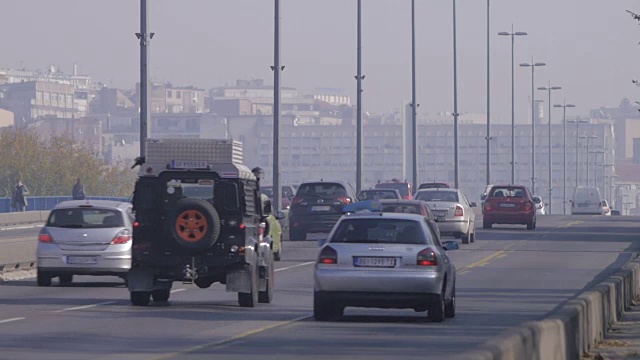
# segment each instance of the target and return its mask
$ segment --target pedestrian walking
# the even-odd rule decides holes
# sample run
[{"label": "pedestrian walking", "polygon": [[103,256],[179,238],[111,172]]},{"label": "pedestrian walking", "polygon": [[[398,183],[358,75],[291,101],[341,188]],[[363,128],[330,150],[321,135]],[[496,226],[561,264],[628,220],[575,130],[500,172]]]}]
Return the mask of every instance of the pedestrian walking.
[{"label": "pedestrian walking", "polygon": [[11,206],[13,208],[17,210],[15,211],[21,212],[25,211],[25,210],[28,205],[28,201],[26,197],[29,193],[27,187],[20,181],[22,180],[17,180],[17,182],[12,195]]},{"label": "pedestrian walking", "polygon": [[81,180],[78,176],[77,180],[72,189],[72,196],[73,200],[84,200],[86,196],[85,193],[85,188],[83,184],[82,185]]}]

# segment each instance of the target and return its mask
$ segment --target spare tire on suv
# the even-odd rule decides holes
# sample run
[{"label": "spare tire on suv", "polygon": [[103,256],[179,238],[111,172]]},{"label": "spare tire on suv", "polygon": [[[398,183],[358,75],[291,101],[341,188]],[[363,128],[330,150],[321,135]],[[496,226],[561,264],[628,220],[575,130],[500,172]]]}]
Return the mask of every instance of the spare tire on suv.
[{"label": "spare tire on suv", "polygon": [[221,225],[219,216],[213,205],[204,199],[192,198],[185,198],[177,201],[175,212],[169,219],[169,226],[172,237],[178,245],[192,253],[202,252],[209,249],[215,244],[219,237]]}]

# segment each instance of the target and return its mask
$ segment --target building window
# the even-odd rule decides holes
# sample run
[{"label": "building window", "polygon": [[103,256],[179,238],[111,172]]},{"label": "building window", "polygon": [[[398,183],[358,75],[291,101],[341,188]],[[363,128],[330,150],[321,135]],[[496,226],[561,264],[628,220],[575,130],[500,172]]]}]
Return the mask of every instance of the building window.
[{"label": "building window", "polygon": [[176,91],[176,97],[177,99],[181,99],[181,91]]},{"label": "building window", "polygon": [[171,90],[167,90],[167,96],[168,98],[172,98],[172,92]]}]

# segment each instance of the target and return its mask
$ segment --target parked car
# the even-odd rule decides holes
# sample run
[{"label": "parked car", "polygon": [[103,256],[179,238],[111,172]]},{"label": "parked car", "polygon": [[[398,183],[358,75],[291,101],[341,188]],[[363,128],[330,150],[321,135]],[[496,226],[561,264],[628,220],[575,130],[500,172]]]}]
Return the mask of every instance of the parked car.
[{"label": "parked car", "polygon": [[423,183],[419,185],[418,190],[427,189],[449,188],[451,188],[451,187],[448,183],[440,182],[431,182],[429,183]]},{"label": "parked car", "polygon": [[514,185],[497,185],[492,187],[490,192],[485,201],[483,221],[483,228],[490,229],[495,224],[519,224],[526,225],[528,230],[532,230],[536,228],[537,220],[534,200],[529,190],[526,186]]},{"label": "parked car", "polygon": [[390,213],[377,213],[368,211],[348,214],[341,218],[320,250],[314,270],[314,292],[313,313],[316,320],[323,321],[334,320],[343,315],[345,307],[411,308],[418,312],[428,311],[428,320],[441,323],[446,318],[454,318],[456,310],[456,270],[446,251],[446,246],[441,243],[422,214]]},{"label": "parked car", "polygon": [[475,213],[472,208],[477,206],[475,203],[469,202],[465,195],[458,189],[441,188],[419,190],[416,194],[416,199],[425,201],[434,215],[440,231],[443,236],[453,236],[456,238],[461,238],[463,244],[467,244],[471,242],[475,242]]},{"label": "parked car", "polygon": [[342,214],[344,206],[355,201],[356,198],[354,188],[348,183],[324,181],[317,182],[308,182],[301,184],[296,194],[292,201],[289,211],[289,227],[290,235],[289,239],[293,241],[306,239],[308,233],[329,233]]},{"label": "parked car", "polygon": [[421,200],[381,200],[382,208],[382,212],[405,213],[409,213],[420,214],[424,216],[437,234],[438,238],[440,238],[441,234],[432,211],[428,207],[427,203]]},{"label": "parked car", "polygon": [[132,212],[132,204],[128,202],[97,200],[73,200],[57,204],[51,211],[46,223],[42,228],[39,234],[36,252],[37,266],[37,286],[50,286],[53,278],[58,277],[60,285],[67,285],[72,283],[74,275],[113,275],[118,276],[126,280],[127,273],[131,267],[131,243],[133,216]]},{"label": "parked car", "polygon": [[403,199],[409,199],[407,200],[413,199],[413,189],[411,183],[407,182],[402,182],[397,179],[393,179],[388,182],[378,183],[375,185],[375,189],[395,189],[399,191]]},{"label": "parked car", "polygon": [[403,199],[399,191],[395,189],[365,189],[367,190],[362,190],[358,193],[357,198],[358,201],[372,200],[393,199]]},{"label": "parked car", "polygon": [[546,215],[546,205],[543,200],[540,196],[533,196],[533,199],[535,204],[536,210],[536,214],[539,215]]},{"label": "parked car", "polygon": [[597,187],[589,186],[579,186],[574,191],[573,199],[571,201],[571,214],[574,215],[582,214],[599,215],[603,215],[604,213],[602,203],[602,198],[599,190]]}]

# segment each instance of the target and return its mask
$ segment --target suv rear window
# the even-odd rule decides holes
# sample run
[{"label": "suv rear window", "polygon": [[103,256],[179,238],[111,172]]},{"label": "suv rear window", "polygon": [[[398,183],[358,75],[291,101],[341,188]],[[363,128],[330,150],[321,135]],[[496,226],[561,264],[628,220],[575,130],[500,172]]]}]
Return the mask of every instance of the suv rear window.
[{"label": "suv rear window", "polygon": [[385,189],[383,188],[391,189],[395,189],[399,191],[402,196],[406,196],[410,195],[409,192],[409,184],[407,183],[380,183],[375,185],[376,190],[377,189]]},{"label": "suv rear window", "polygon": [[67,209],[58,209],[51,212],[46,225],[48,227],[73,228],[111,228],[124,227],[124,221],[122,213],[116,210],[92,208],[71,208]]},{"label": "suv rear window", "polygon": [[419,191],[416,195],[416,200],[439,202],[459,202],[458,192],[453,191],[445,191],[435,190],[433,191]]},{"label": "suv rear window", "polygon": [[347,192],[343,185],[336,183],[330,183],[320,182],[318,183],[306,183],[301,185],[297,192],[297,196],[308,197],[347,197]]},{"label": "suv rear window", "polygon": [[393,189],[380,189],[376,190],[362,190],[358,196],[358,200],[362,201],[365,200],[393,199],[398,199],[397,195]]},{"label": "suv rear window", "polygon": [[397,219],[386,219],[377,218],[373,219],[353,219],[343,220],[338,227],[330,241],[334,243],[370,243],[393,244],[427,244],[428,240],[419,222],[411,220]]},{"label": "suv rear window", "polygon": [[517,197],[521,198],[526,197],[526,192],[524,188],[520,187],[494,187],[491,191],[490,197]]}]

